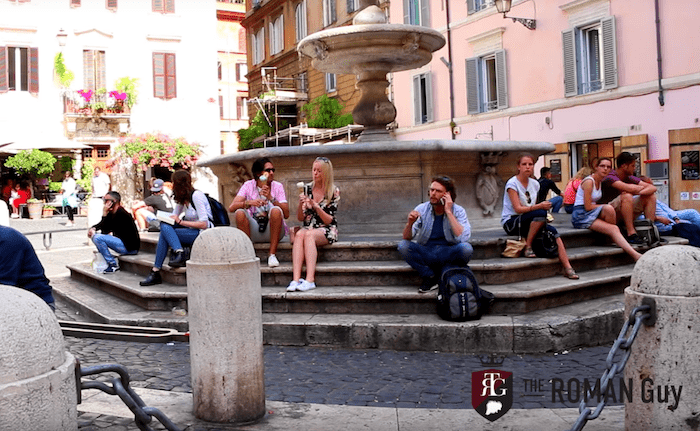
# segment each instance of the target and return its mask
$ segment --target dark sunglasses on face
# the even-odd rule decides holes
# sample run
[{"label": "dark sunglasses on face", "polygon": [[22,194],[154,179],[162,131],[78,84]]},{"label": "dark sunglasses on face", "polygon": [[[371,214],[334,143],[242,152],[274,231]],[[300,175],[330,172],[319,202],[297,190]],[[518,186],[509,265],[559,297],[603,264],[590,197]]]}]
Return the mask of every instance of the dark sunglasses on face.
[{"label": "dark sunglasses on face", "polygon": [[263,170],[266,172],[274,173],[276,169],[274,168],[268,168]]}]

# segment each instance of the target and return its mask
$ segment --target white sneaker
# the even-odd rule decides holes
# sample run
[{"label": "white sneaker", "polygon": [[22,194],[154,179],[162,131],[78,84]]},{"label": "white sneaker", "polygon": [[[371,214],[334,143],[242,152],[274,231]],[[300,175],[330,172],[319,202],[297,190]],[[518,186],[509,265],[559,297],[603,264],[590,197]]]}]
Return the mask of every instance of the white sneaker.
[{"label": "white sneaker", "polygon": [[305,280],[303,280],[297,288],[298,291],[306,291],[311,290],[316,288],[316,286],[314,282],[309,282]]},{"label": "white sneaker", "polygon": [[277,267],[279,266],[279,262],[278,260],[274,254],[270,254],[268,258],[268,267]]},{"label": "white sneaker", "polygon": [[301,284],[301,282],[292,280],[286,289],[287,292],[291,292],[296,291]]},{"label": "white sneaker", "polygon": [[74,223],[70,221],[69,221],[64,225],[67,227],[75,226],[74,225]]}]

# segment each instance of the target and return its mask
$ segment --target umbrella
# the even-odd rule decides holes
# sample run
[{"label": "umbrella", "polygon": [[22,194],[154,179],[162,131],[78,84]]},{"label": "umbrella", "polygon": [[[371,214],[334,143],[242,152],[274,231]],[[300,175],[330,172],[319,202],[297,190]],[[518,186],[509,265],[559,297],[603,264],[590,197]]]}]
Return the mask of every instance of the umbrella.
[{"label": "umbrella", "polygon": [[28,134],[20,137],[11,142],[0,143],[0,152],[9,153],[16,153],[22,150],[38,149],[47,150],[67,150],[88,148],[92,147],[79,142],[70,140],[61,135],[45,134]]}]

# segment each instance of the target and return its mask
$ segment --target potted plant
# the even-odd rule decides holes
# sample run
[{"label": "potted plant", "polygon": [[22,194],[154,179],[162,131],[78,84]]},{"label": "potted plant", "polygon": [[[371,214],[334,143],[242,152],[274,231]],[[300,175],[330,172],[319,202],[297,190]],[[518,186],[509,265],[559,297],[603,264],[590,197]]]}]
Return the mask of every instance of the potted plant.
[{"label": "potted plant", "polygon": [[43,206],[42,217],[45,218],[53,217],[54,213],[54,212],[56,209],[54,206],[50,205],[45,205]]},{"label": "potted plant", "polygon": [[29,214],[30,219],[40,219],[42,215],[43,206],[43,202],[39,200],[34,198],[27,199],[27,206]]}]

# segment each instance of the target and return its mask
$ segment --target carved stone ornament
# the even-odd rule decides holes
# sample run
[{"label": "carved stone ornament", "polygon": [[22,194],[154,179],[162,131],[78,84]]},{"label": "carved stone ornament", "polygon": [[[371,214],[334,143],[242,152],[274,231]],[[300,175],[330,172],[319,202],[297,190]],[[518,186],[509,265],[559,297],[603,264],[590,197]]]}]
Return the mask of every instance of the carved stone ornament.
[{"label": "carved stone ornament", "polygon": [[416,33],[410,33],[402,38],[402,51],[408,54],[412,53],[418,50],[420,46],[420,35]]},{"label": "carved stone ornament", "polygon": [[324,42],[318,41],[312,41],[309,45],[312,50],[312,55],[311,55],[314,59],[321,60],[325,60],[328,56],[328,46]]},{"label": "carved stone ornament", "polygon": [[228,172],[230,180],[225,183],[225,189],[228,189],[228,193],[231,197],[235,197],[243,183],[253,178],[252,174],[245,165],[236,163],[229,163],[228,168]]},{"label": "carved stone ornament", "polygon": [[502,152],[480,152],[481,166],[481,170],[477,176],[476,183],[476,197],[484,216],[492,216],[502,196],[504,185],[503,181],[497,174],[497,165],[500,163],[501,159],[506,153]]}]

